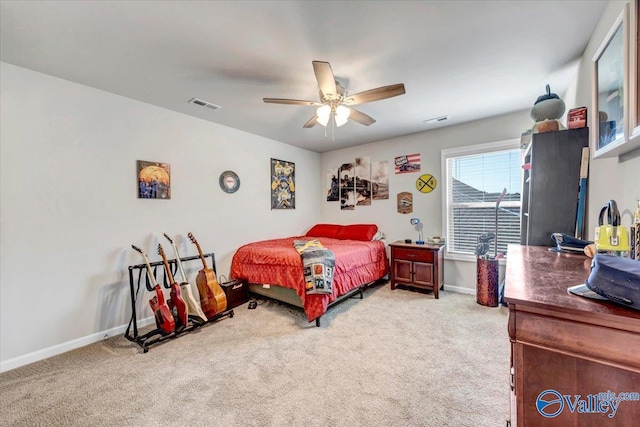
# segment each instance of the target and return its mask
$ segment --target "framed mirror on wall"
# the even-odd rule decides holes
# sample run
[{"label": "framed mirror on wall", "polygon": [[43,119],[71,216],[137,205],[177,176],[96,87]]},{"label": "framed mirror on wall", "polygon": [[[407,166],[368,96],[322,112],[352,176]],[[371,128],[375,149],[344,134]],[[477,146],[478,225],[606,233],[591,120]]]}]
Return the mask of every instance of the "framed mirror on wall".
[{"label": "framed mirror on wall", "polygon": [[593,58],[593,113],[595,148],[594,158],[624,144],[626,140],[626,135],[627,93],[628,36],[627,38],[628,10],[626,6],[615,22]]},{"label": "framed mirror on wall", "polygon": [[631,0],[629,18],[630,16],[630,27],[631,31],[630,40],[630,65],[629,69],[630,81],[630,110],[629,140],[634,142],[635,146],[640,146],[640,94],[638,93],[640,90],[640,19],[639,15],[640,11],[640,0]]},{"label": "framed mirror on wall", "polygon": [[593,57],[592,104],[592,113],[590,118],[593,157],[617,157],[640,148],[640,43],[639,39],[640,29],[640,0],[631,0],[626,3]]}]

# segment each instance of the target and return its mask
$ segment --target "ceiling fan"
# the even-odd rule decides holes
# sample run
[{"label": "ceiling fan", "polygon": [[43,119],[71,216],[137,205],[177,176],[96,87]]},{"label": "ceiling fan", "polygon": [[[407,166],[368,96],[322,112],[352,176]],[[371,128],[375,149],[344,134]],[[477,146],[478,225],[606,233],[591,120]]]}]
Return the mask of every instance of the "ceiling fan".
[{"label": "ceiling fan", "polygon": [[314,101],[275,98],[262,98],[265,103],[318,106],[316,113],[304,124],[303,128],[310,128],[319,123],[326,127],[331,120],[338,127],[343,125],[349,120],[368,126],[375,123],[375,119],[351,107],[352,106],[380,100],[404,94],[405,92],[404,84],[395,84],[372,89],[348,96],[346,91],[335,78],[330,63],[321,61],[312,61],[314,71],[318,84],[320,102]]}]

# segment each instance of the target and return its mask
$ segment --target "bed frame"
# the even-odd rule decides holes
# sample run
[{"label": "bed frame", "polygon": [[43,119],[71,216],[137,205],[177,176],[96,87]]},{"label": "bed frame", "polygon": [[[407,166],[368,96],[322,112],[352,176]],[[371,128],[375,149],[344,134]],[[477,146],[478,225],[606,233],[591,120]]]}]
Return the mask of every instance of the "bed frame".
[{"label": "bed frame", "polygon": [[[277,286],[271,286],[267,288],[260,284],[249,284],[249,293],[255,295],[268,298],[275,301],[297,307],[302,309],[303,305],[301,300],[294,289]],[[366,283],[358,286],[352,289],[346,293],[338,297],[327,306],[327,310],[334,305],[346,299],[354,297],[357,293],[359,295],[359,299],[363,299],[363,290],[374,284],[383,282],[386,280],[382,278],[375,281]],[[315,319],[316,327],[320,327],[320,320],[322,316],[320,316]]]}]

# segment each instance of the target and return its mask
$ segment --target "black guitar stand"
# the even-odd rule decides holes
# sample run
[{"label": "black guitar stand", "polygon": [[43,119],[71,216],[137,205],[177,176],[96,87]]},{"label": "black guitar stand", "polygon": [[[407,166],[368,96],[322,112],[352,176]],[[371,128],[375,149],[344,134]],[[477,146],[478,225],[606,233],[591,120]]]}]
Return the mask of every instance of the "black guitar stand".
[{"label": "black guitar stand", "polygon": [[[124,335],[128,340],[140,346],[144,353],[147,353],[151,345],[170,339],[175,338],[183,334],[217,321],[225,317],[233,318],[234,314],[233,309],[227,310],[217,314],[205,322],[189,316],[189,321],[187,325],[168,333],[159,328],[154,329],[144,334],[140,335],[138,331],[136,310],[136,306],[138,295],[143,280],[148,291],[152,293],[153,289],[146,270],[148,264],[139,264],[128,267],[129,274],[132,315],[128,326]],[[155,279],[158,284],[162,283],[163,287],[169,290],[170,286],[162,261],[149,262]],[[168,260],[172,275],[175,277],[178,267],[176,259]],[[200,259],[200,255],[195,256],[181,257],[180,259],[182,263]],[[205,258],[210,257],[212,266],[215,272],[215,260],[214,253],[203,254]],[[161,266],[162,276],[162,281],[158,280],[158,276],[157,272],[158,266]],[[134,281],[134,273],[137,269],[137,277]],[[133,328],[133,334],[130,333]]]}]

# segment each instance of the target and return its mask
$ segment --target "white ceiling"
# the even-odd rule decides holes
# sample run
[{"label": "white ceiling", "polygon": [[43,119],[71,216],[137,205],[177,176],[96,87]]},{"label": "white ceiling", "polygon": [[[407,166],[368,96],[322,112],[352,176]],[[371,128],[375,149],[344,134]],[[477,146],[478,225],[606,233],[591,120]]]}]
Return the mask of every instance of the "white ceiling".
[{"label": "white ceiling", "polygon": [[[331,150],[428,130],[424,120],[448,114],[451,118],[440,127],[530,108],[549,82],[552,92],[562,95],[575,74],[577,64],[608,1],[599,1],[241,1],[1,1],[0,52],[3,61],[318,152]],[[358,106],[359,110],[378,120],[369,127],[353,122],[335,130],[335,143],[321,125],[307,130],[301,127],[316,112],[313,106],[263,104],[262,97],[318,100],[318,90],[311,61],[327,61],[350,94],[395,83],[404,83],[407,94]],[[195,96],[222,107],[214,112],[186,102]]]}]

